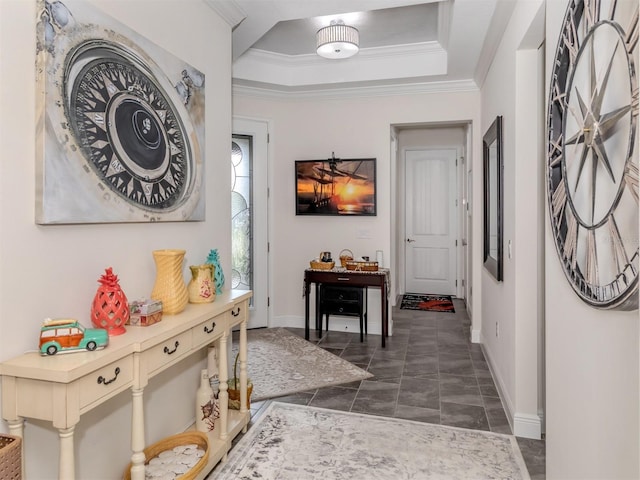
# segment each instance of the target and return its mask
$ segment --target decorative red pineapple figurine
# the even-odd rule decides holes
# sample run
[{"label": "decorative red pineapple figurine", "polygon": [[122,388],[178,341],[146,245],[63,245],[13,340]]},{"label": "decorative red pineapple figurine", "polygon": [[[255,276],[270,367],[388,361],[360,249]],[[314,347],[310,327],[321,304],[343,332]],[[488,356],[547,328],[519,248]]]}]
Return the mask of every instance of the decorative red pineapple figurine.
[{"label": "decorative red pineapple figurine", "polygon": [[113,274],[111,266],[105,270],[105,274],[100,277],[99,281],[100,285],[94,298],[91,311],[91,316],[92,324],[97,328],[102,328],[108,331],[109,336],[114,336],[122,334],[126,332],[124,325],[129,319],[130,314],[128,301],[124,293],[119,284],[117,275]]}]

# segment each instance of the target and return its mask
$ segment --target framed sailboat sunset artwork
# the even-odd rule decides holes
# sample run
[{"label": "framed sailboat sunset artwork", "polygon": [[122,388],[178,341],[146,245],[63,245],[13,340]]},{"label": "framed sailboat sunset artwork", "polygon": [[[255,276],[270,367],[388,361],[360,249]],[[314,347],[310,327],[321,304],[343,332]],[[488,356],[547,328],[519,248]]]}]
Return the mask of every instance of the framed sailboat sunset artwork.
[{"label": "framed sailboat sunset artwork", "polygon": [[334,157],[324,160],[295,160],[296,182],[296,215],[376,216],[376,158],[356,159],[338,159]]}]

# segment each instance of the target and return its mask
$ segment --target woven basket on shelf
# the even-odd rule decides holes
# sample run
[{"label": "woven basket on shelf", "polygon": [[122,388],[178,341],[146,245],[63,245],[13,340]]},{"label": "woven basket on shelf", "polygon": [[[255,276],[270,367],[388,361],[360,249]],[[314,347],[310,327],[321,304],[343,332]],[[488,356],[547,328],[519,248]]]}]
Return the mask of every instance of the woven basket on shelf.
[{"label": "woven basket on shelf", "polygon": [[0,479],[5,480],[21,480],[22,476],[21,469],[22,458],[21,453],[21,446],[22,440],[19,436],[4,435],[0,435]]},{"label": "woven basket on shelf", "polygon": [[344,269],[346,266],[346,262],[348,261],[352,261],[353,259],[353,255],[352,251],[348,249],[345,249],[340,252],[339,256],[341,263],[341,265]]},{"label": "woven basket on shelf", "polygon": [[347,261],[345,267],[347,270],[356,271],[378,271],[378,262],[372,261]]},{"label": "woven basket on shelf", "polygon": [[323,270],[330,270],[334,268],[335,264],[335,262],[324,262],[313,260],[309,262],[312,269]]},{"label": "woven basket on shelf", "polygon": [[[237,353],[234,361],[233,378],[228,381],[228,394],[229,408],[239,410],[241,405],[240,400],[240,396],[241,394],[239,386],[240,382],[237,372],[239,357],[239,353]],[[253,388],[253,384],[249,378],[247,378],[247,394],[246,405],[247,409],[250,409],[250,400]]]},{"label": "woven basket on shelf", "polygon": [[[153,458],[157,456],[161,453],[179,446],[194,444],[203,449],[205,453],[191,469],[179,477],[180,480],[194,480],[207,464],[209,457],[209,447],[208,438],[205,433],[197,431],[189,431],[168,437],[167,437],[152,445],[144,449],[145,459],[145,466]],[[131,470],[132,464],[130,463],[127,467],[123,477],[126,480],[131,480]]]}]

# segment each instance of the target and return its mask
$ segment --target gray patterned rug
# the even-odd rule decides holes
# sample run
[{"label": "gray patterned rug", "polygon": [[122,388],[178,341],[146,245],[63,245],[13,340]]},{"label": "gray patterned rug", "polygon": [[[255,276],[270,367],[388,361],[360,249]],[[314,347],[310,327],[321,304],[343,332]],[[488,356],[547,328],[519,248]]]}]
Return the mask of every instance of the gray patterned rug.
[{"label": "gray patterned rug", "polygon": [[248,330],[248,374],[253,384],[252,402],[315,389],[322,387],[343,384],[371,377],[371,374],[360,368],[282,328]]},{"label": "gray patterned rug", "polygon": [[385,417],[381,417],[273,402],[232,450],[226,463],[217,465],[211,477],[218,480],[383,480],[472,479],[476,480],[493,479],[526,480],[530,478],[514,436],[437,425]]}]

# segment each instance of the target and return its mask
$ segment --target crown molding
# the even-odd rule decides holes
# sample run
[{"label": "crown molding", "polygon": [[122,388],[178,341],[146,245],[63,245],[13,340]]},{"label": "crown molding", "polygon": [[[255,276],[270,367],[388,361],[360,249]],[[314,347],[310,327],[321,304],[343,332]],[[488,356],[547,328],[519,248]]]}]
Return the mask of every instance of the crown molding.
[{"label": "crown molding", "polygon": [[302,89],[295,89],[274,85],[234,82],[232,89],[233,95],[290,100],[321,98],[322,99],[337,99],[405,95],[480,91],[474,80],[456,80],[454,81],[439,81],[433,82],[429,81],[408,83],[404,84],[400,83],[381,85],[362,85],[331,87],[324,85],[313,86]]},{"label": "crown molding", "polygon": [[349,83],[361,83],[369,81],[392,83],[407,83],[413,78],[432,77],[447,74],[447,52],[443,50],[437,42],[424,42],[422,43],[363,49],[356,55],[347,59],[329,60],[315,54],[291,55],[251,49],[233,63],[233,78],[242,81],[303,88],[321,84],[335,85]]},{"label": "crown molding", "polygon": [[233,0],[203,0],[205,4],[209,6],[213,10],[234,29],[238,25],[247,17],[247,13]]}]

